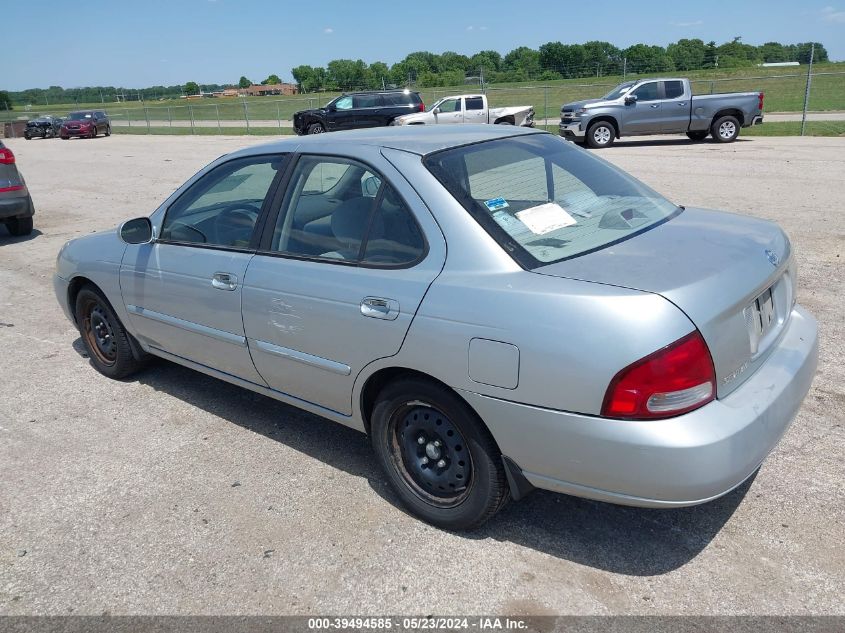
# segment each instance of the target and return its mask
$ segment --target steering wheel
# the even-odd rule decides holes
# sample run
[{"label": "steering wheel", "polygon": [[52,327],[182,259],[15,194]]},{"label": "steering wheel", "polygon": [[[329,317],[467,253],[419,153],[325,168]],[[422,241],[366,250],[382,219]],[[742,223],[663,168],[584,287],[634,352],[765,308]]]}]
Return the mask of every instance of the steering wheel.
[{"label": "steering wheel", "polygon": [[251,237],[260,211],[260,207],[247,203],[237,202],[224,208],[215,218],[214,227],[217,240],[220,244],[232,246],[247,246]]}]

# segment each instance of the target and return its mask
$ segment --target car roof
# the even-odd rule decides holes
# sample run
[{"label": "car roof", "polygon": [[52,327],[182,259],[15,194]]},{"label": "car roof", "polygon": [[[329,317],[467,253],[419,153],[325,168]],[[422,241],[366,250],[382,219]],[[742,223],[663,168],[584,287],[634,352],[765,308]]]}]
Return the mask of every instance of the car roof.
[{"label": "car roof", "polygon": [[546,131],[523,127],[481,124],[477,125],[435,126],[394,126],[362,129],[290,138],[250,147],[237,151],[233,155],[243,156],[270,153],[278,153],[298,151],[305,152],[311,150],[325,153],[333,149],[348,149],[364,145],[395,149],[423,156],[446,149],[495,139],[536,134],[548,134]]}]

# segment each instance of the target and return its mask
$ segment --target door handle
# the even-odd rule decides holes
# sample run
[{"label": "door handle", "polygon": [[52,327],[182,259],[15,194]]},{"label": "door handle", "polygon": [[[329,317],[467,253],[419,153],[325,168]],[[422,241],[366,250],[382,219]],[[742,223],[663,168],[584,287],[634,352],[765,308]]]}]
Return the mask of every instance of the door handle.
[{"label": "door handle", "polygon": [[375,318],[386,320],[394,320],[398,317],[399,311],[399,303],[395,300],[377,297],[365,297],[360,304],[360,310],[362,315],[366,317]]},{"label": "door handle", "polygon": [[215,272],[211,281],[213,287],[220,290],[233,291],[237,288],[237,276],[228,273],[220,272]]},{"label": "door handle", "polygon": [[660,107],[659,104],[654,104],[649,106],[652,108],[658,108]]},{"label": "door handle", "polygon": [[677,104],[679,105],[677,106],[681,107],[685,107],[687,103],[681,102]]}]

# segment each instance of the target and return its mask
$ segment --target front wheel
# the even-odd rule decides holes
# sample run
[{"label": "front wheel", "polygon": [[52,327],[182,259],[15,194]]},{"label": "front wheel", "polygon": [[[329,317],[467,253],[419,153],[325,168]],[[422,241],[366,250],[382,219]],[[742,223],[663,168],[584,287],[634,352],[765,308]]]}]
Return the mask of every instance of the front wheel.
[{"label": "front wheel", "polygon": [[94,126],[91,131],[90,136],[91,139],[96,138],[98,134],[98,130],[96,126]]},{"label": "front wheel", "polygon": [[711,130],[711,134],[714,140],[720,143],[729,143],[734,141],[739,136],[740,124],[737,118],[733,116],[728,115],[719,118],[712,123]]},{"label": "front wheel", "polygon": [[326,132],[323,125],[319,123],[311,123],[307,128],[307,134],[311,135],[312,134],[318,134]]},{"label": "front wheel", "polygon": [[612,124],[604,121],[599,121],[589,126],[585,139],[588,146],[592,148],[605,148],[612,145],[616,136],[615,130]]},{"label": "front wheel", "polygon": [[468,405],[450,390],[430,382],[416,379],[404,379],[387,386],[379,395],[372,414],[371,439],[376,453],[391,486],[411,513],[429,523],[446,530],[467,530],[479,527],[494,515],[510,497],[500,452],[489,432]]},{"label": "front wheel", "polygon": [[25,139],[27,140],[31,140],[32,137],[31,136],[29,133],[25,133],[24,136]]},{"label": "front wheel", "polygon": [[107,300],[98,290],[91,286],[87,286],[78,293],[75,308],[76,318],[82,340],[94,368],[105,376],[115,379],[122,379],[137,371],[143,364],[133,356],[128,334]]},{"label": "front wheel", "polygon": [[111,135],[110,125],[107,125],[105,132],[105,136],[108,137]]}]

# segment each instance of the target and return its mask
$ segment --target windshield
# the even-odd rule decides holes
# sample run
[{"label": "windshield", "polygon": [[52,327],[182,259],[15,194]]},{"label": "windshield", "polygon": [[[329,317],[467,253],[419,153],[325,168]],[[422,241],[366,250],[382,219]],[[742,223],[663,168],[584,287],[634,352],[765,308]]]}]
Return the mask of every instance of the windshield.
[{"label": "windshield", "polygon": [[645,231],[676,215],[681,209],[638,181],[604,161],[557,137],[547,134],[529,134],[468,145],[436,153],[424,159],[426,167],[462,205],[520,265],[529,269],[545,264],[571,258],[606,247]]},{"label": "windshield", "polygon": [[637,82],[633,81],[628,81],[630,82],[625,82],[617,86],[610,92],[603,97],[604,100],[614,100],[620,97],[624,94],[628,92],[632,86]]},{"label": "windshield", "polygon": [[74,121],[80,121],[92,118],[92,114],[89,112],[73,112],[68,115],[67,119]]}]

